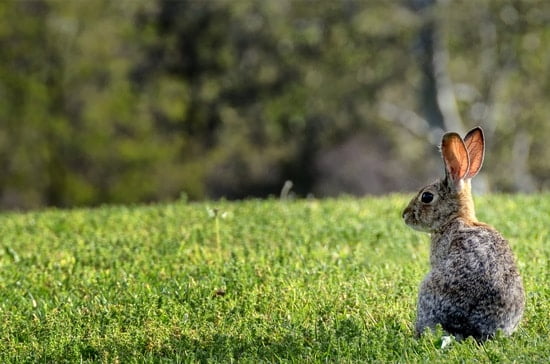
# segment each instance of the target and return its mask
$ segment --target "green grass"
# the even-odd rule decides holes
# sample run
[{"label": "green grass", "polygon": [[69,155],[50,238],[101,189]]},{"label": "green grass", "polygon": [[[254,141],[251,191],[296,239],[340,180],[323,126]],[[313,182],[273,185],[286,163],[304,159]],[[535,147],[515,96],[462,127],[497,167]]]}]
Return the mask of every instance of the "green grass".
[{"label": "green grass", "polygon": [[550,233],[550,195],[517,196],[491,195],[476,199],[479,218],[493,225],[509,238],[518,259],[527,294],[527,307],[520,329],[510,338],[499,337],[482,346],[470,339],[441,349],[441,333],[413,338],[417,286],[428,269],[429,237],[406,227],[399,216],[409,197],[397,195],[382,198],[290,201],[257,201],[124,207],[104,207],[99,209],[0,214],[0,362],[43,362],[224,361],[353,362],[357,361],[406,362],[548,362],[550,358],[550,290],[549,283]]}]

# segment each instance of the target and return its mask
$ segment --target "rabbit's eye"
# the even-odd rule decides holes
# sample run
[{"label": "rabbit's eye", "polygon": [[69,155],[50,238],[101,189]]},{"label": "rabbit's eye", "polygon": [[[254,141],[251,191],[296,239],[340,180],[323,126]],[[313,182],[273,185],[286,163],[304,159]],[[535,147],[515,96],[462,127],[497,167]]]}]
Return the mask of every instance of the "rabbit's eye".
[{"label": "rabbit's eye", "polygon": [[434,195],[430,192],[423,192],[421,197],[421,201],[424,203],[429,203],[433,201]]}]

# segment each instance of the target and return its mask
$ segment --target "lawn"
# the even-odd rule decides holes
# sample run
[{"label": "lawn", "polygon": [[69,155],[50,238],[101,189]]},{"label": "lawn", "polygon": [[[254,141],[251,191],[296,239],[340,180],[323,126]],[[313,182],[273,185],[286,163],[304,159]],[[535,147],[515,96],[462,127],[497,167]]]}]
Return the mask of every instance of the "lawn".
[{"label": "lawn", "polygon": [[490,194],[476,199],[479,218],[497,227],[512,243],[527,293],[526,311],[519,330],[510,338],[499,337],[481,346],[470,339],[442,347],[441,333],[414,339],[413,326],[418,285],[428,268],[429,236],[407,228],[399,217],[410,196],[396,195],[377,198],[320,200],[188,203],[182,201],[171,204],[0,214],[0,362],[144,362],[234,361],[343,362],[368,361],[391,362],[550,362],[550,287],[549,283],[550,233],[550,195],[515,196]]}]

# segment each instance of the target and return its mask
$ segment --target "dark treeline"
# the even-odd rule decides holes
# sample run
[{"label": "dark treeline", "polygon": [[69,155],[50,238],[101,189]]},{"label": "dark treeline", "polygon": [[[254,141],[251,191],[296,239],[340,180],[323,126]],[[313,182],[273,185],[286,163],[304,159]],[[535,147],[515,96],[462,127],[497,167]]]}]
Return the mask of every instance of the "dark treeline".
[{"label": "dark treeline", "polygon": [[67,1],[0,1],[0,208],[31,208],[43,206],[73,206],[170,200],[185,194],[189,199],[263,197],[278,194],[287,179],[293,181],[293,191],[299,195],[332,196],[343,192],[356,195],[414,189],[442,171],[436,144],[443,130],[464,130],[480,124],[487,134],[489,152],[478,189],[527,192],[546,189],[550,175],[549,111],[550,3],[543,1],[482,0],[466,1],[405,0],[399,1],[236,1],[226,0],[204,1]]}]

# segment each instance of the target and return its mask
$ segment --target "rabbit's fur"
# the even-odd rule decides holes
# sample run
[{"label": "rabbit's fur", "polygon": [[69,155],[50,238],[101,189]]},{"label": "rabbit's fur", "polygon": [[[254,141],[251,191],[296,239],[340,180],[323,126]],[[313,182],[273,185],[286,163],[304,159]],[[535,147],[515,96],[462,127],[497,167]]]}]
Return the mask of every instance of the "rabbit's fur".
[{"label": "rabbit's fur", "polygon": [[430,271],[421,284],[418,300],[416,331],[419,335],[427,328],[434,329],[439,323],[444,330],[458,338],[471,336],[480,341],[492,337],[499,328],[508,336],[516,329],[524,310],[524,292],[520,276],[516,267],[513,254],[507,241],[492,227],[476,220],[470,182],[482,166],[484,154],[484,140],[481,128],[474,128],[462,139],[457,133],[448,133],[443,136],[441,149],[445,167],[445,177],[421,189],[403,212],[404,221],[413,228],[431,233]]}]

